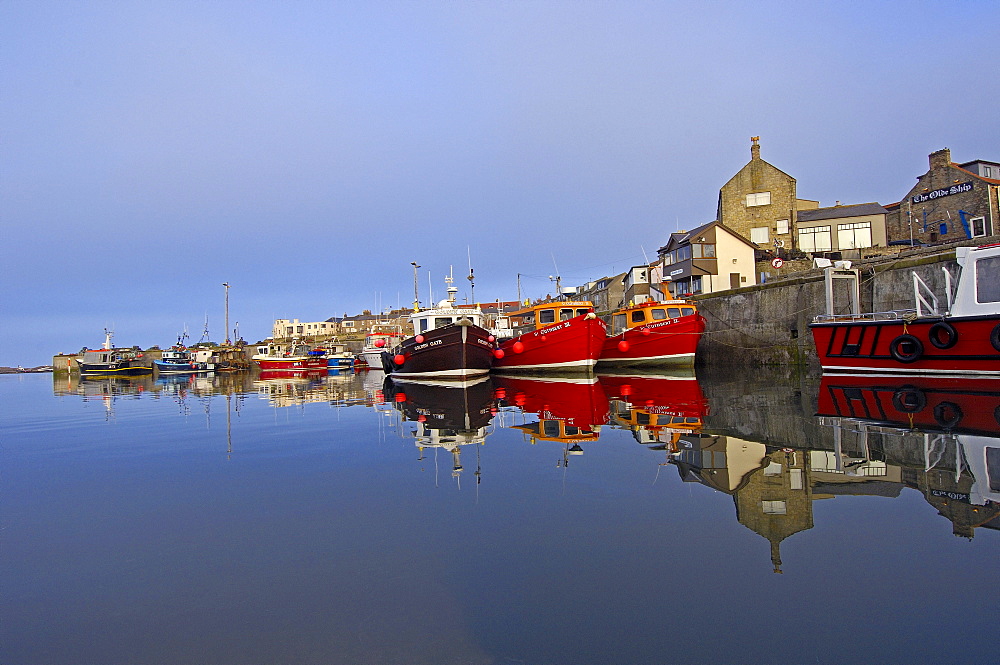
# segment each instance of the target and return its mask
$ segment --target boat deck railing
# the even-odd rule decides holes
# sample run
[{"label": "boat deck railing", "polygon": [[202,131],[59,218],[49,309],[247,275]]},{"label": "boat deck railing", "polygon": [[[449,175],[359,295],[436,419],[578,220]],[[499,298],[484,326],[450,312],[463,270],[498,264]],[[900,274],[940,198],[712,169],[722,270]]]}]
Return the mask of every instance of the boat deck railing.
[{"label": "boat deck railing", "polygon": [[830,314],[817,315],[814,319],[814,323],[836,322],[869,321],[911,320],[917,318],[918,314],[917,309],[904,309],[881,312],[877,312],[853,314]]}]

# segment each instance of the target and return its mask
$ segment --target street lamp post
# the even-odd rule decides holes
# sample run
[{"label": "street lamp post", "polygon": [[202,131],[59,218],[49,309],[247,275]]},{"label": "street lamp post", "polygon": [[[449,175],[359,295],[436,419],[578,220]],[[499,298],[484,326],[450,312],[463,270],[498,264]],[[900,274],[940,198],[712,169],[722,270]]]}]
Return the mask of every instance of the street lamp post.
[{"label": "street lamp post", "polygon": [[413,311],[418,313],[419,309],[418,286],[418,275],[417,270],[421,267],[415,262],[410,262],[413,267],[414,275],[414,296]]},{"label": "street lamp post", "polygon": [[231,285],[227,282],[222,284],[225,288],[225,323],[226,329],[225,342],[228,346],[231,342],[229,334],[229,303],[228,292]]}]

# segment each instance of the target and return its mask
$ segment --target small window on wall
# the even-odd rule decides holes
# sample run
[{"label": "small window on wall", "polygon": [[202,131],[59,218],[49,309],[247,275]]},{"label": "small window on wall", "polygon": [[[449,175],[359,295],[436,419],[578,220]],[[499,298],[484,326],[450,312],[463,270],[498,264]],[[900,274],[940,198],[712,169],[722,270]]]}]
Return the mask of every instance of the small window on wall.
[{"label": "small window on wall", "polygon": [[758,244],[766,244],[769,239],[769,231],[768,227],[756,227],[751,229],[751,241]]},{"label": "small window on wall", "polygon": [[770,196],[770,192],[762,192],[758,193],[746,194],[746,206],[749,207],[767,205],[771,204]]},{"label": "small window on wall", "polygon": [[985,217],[977,217],[969,220],[972,233],[972,237],[981,237],[990,235],[986,222]]},{"label": "small window on wall", "polygon": [[776,224],[777,228],[777,234],[787,234],[789,231],[789,220],[785,219],[777,220]]}]

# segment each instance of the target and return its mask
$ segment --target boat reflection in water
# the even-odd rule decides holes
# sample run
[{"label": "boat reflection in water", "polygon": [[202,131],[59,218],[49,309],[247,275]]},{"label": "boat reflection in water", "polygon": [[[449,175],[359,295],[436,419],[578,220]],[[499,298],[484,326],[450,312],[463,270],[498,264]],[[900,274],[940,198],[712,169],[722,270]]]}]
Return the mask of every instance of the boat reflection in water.
[{"label": "boat reflection in water", "polygon": [[996,379],[923,376],[857,376],[823,375],[817,412],[835,431],[835,451],[839,459],[849,437],[866,459],[872,456],[867,444],[874,434],[908,440],[911,449],[900,451],[924,467],[924,476],[913,483],[937,509],[955,523],[957,535],[972,536],[974,527],[1000,521],[1000,383]]},{"label": "boat reflection in water", "polygon": [[620,374],[600,373],[599,380],[610,403],[613,425],[631,431],[635,440],[654,449],[678,452],[679,436],[700,430],[705,416],[708,412],[708,403],[699,385],[693,369],[664,373],[642,373]]},{"label": "boat reflection in water", "polygon": [[569,455],[582,455],[584,450],[581,444],[598,441],[601,427],[608,422],[609,406],[607,398],[596,376],[580,377],[533,377],[496,375],[497,395],[502,404],[519,408],[524,413],[537,414],[539,421],[510,427],[522,431],[532,444],[542,441],[556,442],[563,445],[562,465],[567,464]]},{"label": "boat reflection in water", "polygon": [[424,450],[434,448],[435,458],[439,449],[444,449],[453,456],[452,476],[460,489],[460,479],[464,468],[460,459],[463,446],[475,445],[477,454],[476,483],[481,483],[481,467],[479,461],[478,448],[485,443],[491,421],[497,410],[493,384],[489,375],[462,381],[446,381],[436,382],[412,380],[396,381],[390,375],[385,378],[382,392],[386,399],[390,400],[407,421],[414,423],[412,434],[419,452],[418,460],[424,460]]}]

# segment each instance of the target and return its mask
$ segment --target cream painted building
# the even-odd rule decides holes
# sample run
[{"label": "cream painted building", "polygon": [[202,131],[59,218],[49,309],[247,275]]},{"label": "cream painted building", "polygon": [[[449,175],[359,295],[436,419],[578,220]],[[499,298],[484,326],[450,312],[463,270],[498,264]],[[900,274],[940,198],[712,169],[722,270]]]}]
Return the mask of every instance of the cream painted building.
[{"label": "cream painted building", "polygon": [[754,259],[754,244],[716,220],[697,229],[672,234],[667,244],[657,250],[662,264],[662,277],[665,290],[674,298],[720,291],[757,284]]},{"label": "cream painted building", "polygon": [[877,203],[865,203],[854,205],[843,205],[799,211],[796,225],[798,249],[808,253],[815,253],[887,246],[886,218],[887,210]]},{"label": "cream painted building", "polygon": [[333,321],[309,322],[302,322],[297,319],[278,319],[274,321],[271,335],[273,339],[283,339],[324,337],[338,334],[338,324]]}]

